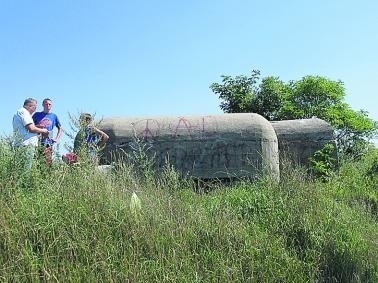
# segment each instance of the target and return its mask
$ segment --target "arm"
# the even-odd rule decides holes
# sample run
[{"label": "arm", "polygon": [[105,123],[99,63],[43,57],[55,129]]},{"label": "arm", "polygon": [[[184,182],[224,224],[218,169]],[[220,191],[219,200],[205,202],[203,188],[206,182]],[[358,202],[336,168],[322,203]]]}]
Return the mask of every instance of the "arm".
[{"label": "arm", "polygon": [[99,129],[95,127],[93,127],[94,132],[100,136],[101,140],[101,141],[105,142],[108,141],[109,137],[106,133]]},{"label": "arm", "polygon": [[40,128],[36,127],[34,123],[30,123],[25,126],[25,127],[29,132],[42,134],[43,135],[48,135],[49,133],[49,131],[48,130],[44,128]]},{"label": "arm", "polygon": [[52,139],[54,142],[57,142],[60,138],[62,134],[63,130],[61,126],[59,125],[58,124],[57,129],[58,129],[56,137]]},{"label": "arm", "polygon": [[98,135],[100,136],[100,140],[98,144],[99,147],[103,147],[108,140],[109,140],[109,136],[103,131],[95,127],[93,127],[93,131]]}]

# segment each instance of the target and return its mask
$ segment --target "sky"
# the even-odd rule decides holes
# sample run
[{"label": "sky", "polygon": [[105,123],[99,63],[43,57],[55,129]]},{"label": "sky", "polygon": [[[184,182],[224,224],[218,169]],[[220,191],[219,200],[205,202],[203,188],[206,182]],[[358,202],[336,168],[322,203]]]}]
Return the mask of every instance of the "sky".
[{"label": "sky", "polygon": [[[165,0],[156,1],[116,0],[0,0],[0,90],[2,105],[0,131],[0,136],[8,136],[12,131],[12,117],[16,110],[21,107],[26,98],[31,97],[38,99],[38,110],[42,110],[42,100],[47,97],[53,99],[53,112],[59,116],[63,128],[70,132],[70,115],[76,115],[82,111],[92,113],[98,118],[112,116],[144,116],[169,115],[176,116],[221,114],[220,99],[208,87],[215,82],[221,83],[221,75],[250,75],[253,69],[261,70],[261,77],[275,76],[286,82],[290,80],[298,80],[307,75],[317,75],[344,82],[346,93],[345,101],[355,110],[365,109],[373,120],[378,120],[377,80],[378,76],[378,1],[374,0],[286,0],[200,0],[181,1]],[[65,135],[60,145],[72,141]]]}]

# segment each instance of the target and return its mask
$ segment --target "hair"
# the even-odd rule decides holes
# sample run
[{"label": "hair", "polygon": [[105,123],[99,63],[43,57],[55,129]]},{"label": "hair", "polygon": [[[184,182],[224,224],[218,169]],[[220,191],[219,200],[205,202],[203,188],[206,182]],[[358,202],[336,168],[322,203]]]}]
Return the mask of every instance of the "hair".
[{"label": "hair", "polygon": [[42,103],[45,103],[47,101],[53,101],[49,98],[45,98]]},{"label": "hair", "polygon": [[30,103],[37,103],[37,100],[33,98],[29,98],[25,99],[25,100],[23,105],[26,106]]},{"label": "hair", "polygon": [[81,113],[80,116],[79,120],[82,122],[91,122],[92,120],[92,115],[88,113]]}]

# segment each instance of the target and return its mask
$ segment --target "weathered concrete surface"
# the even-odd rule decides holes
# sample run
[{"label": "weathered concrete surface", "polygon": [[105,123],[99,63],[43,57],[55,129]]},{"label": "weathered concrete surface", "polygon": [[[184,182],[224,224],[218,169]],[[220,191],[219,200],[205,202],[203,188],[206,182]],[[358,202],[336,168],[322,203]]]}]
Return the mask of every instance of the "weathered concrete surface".
[{"label": "weathered concrete surface", "polygon": [[309,119],[303,119],[291,120],[275,121],[271,123],[277,134],[280,157],[281,162],[284,156],[297,163],[303,165],[307,165],[309,161],[308,160],[315,152],[323,147],[327,143],[335,143],[334,130],[331,125],[323,120],[316,118]]},{"label": "weathered concrete surface", "polygon": [[99,127],[108,134],[110,138],[103,152],[103,158],[109,161],[117,150],[121,149],[127,152],[132,150],[131,146],[135,143],[135,136],[141,138],[151,146],[149,150],[151,154],[155,154],[155,162],[158,167],[164,166],[167,157],[171,163],[182,175],[202,178],[257,177],[264,173],[268,172],[278,178],[279,174],[279,160],[277,136],[273,127],[267,120],[258,114],[246,113],[234,113],[217,115],[201,116],[166,117],[165,116],[151,117],[109,117],[102,120]]}]

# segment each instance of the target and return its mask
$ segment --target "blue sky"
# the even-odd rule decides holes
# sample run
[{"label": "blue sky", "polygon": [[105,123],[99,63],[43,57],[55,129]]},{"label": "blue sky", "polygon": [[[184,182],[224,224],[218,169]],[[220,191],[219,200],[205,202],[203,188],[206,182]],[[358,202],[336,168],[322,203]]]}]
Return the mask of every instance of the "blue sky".
[{"label": "blue sky", "polygon": [[0,89],[2,104],[0,134],[5,135],[10,133],[13,113],[21,106],[25,98],[33,97],[38,100],[40,109],[43,98],[50,97],[54,102],[53,110],[60,118],[64,128],[70,130],[68,113],[75,114],[81,111],[95,113],[97,117],[120,115],[134,116],[215,114],[220,113],[220,99],[208,88],[212,82],[221,82],[221,75],[249,75],[252,69],[260,70],[262,76],[279,76],[283,81],[297,80],[307,75],[321,75],[333,80],[343,80],[346,90],[346,101],[356,110],[363,109],[369,112],[371,118],[378,120],[377,80],[378,76],[378,0],[320,0],[314,1],[292,0],[283,1],[223,0],[160,1],[96,0],[0,0]]}]

